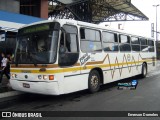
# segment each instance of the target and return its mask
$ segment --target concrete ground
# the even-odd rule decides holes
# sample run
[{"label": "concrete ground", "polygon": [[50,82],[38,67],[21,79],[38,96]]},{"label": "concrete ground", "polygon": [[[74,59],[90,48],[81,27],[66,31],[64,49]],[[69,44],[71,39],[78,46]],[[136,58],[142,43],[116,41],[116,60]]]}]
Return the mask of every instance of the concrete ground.
[{"label": "concrete ground", "polygon": [[0,95],[2,93],[11,91],[11,87],[9,85],[9,80],[5,77],[7,76],[3,76],[2,82],[0,84]]}]

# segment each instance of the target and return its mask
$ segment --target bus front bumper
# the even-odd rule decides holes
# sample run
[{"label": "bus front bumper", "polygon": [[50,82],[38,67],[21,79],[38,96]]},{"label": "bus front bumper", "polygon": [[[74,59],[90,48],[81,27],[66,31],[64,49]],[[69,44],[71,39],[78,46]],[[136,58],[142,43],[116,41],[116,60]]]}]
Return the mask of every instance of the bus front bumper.
[{"label": "bus front bumper", "polygon": [[11,86],[14,90],[26,92],[33,93],[41,94],[50,95],[60,95],[59,91],[59,87],[58,82],[54,81],[56,82],[40,82],[36,81],[38,82],[27,81],[23,81],[15,80],[11,79],[10,82]]}]

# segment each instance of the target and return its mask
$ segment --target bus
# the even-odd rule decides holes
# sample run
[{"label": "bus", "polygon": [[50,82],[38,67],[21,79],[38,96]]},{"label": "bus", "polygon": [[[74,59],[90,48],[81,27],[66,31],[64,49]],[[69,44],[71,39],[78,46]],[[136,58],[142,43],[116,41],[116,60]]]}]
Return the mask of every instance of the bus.
[{"label": "bus", "polygon": [[60,95],[87,89],[92,93],[97,92],[100,88],[101,85],[137,75],[141,75],[141,77],[146,77],[147,73],[155,68],[156,64],[156,50],[155,43],[154,39],[142,36],[126,33],[121,31],[103,27],[99,25],[74,20],[58,19],[56,20],[49,20],[41,22],[34,23],[23,27],[18,30],[16,46],[14,58],[14,62],[11,66],[11,76],[10,83],[13,89],[26,92],[49,95]]}]

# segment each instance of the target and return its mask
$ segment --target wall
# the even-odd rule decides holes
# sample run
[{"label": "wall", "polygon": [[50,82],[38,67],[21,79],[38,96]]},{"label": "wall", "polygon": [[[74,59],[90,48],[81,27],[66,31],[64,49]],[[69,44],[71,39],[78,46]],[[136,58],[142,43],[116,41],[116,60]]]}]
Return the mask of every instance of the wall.
[{"label": "wall", "polygon": [[20,6],[19,8],[20,5],[19,0],[0,0],[0,10],[8,11],[9,12],[20,13],[20,8],[19,10]]}]

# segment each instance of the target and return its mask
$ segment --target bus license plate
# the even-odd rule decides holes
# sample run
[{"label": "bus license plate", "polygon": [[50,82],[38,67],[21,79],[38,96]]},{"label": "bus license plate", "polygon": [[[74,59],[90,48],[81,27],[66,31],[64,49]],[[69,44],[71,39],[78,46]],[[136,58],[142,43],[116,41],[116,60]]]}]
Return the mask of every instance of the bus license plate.
[{"label": "bus license plate", "polygon": [[26,88],[30,88],[30,84],[24,83],[23,82],[23,87]]}]

